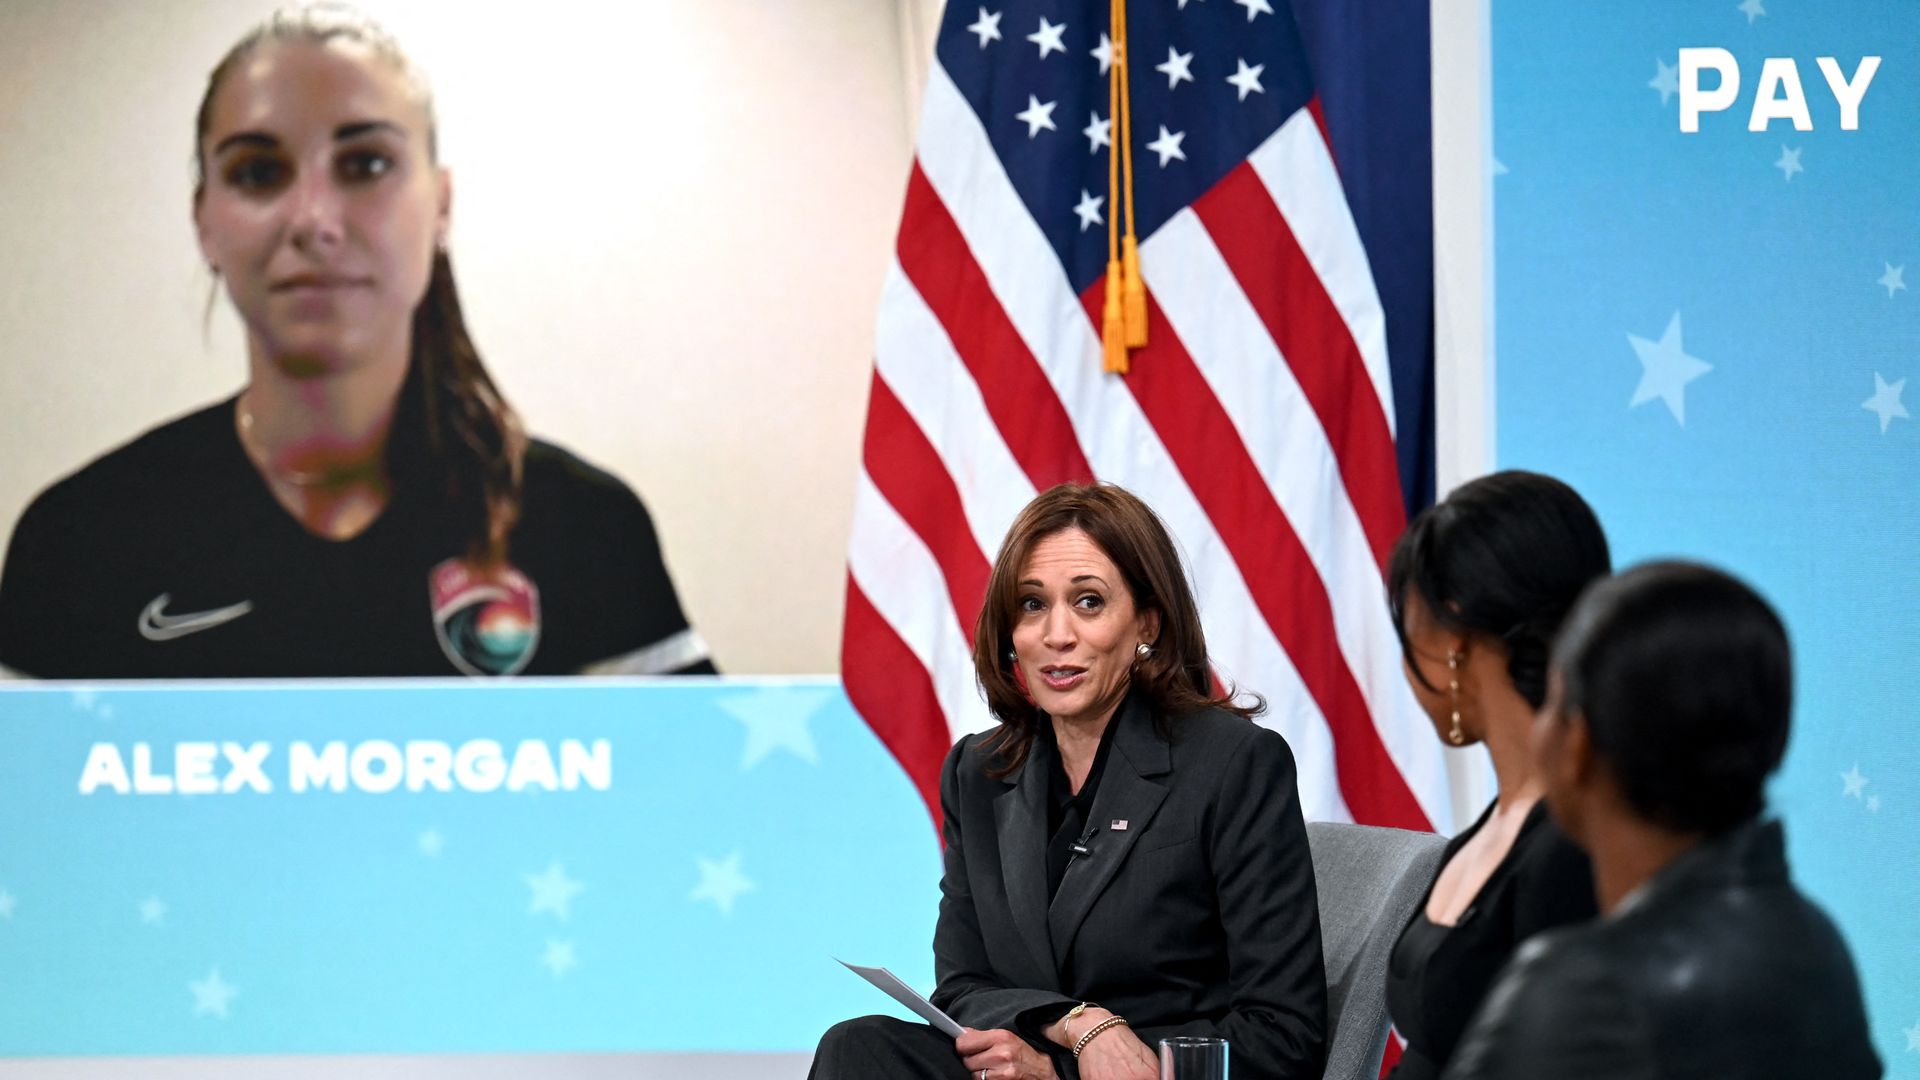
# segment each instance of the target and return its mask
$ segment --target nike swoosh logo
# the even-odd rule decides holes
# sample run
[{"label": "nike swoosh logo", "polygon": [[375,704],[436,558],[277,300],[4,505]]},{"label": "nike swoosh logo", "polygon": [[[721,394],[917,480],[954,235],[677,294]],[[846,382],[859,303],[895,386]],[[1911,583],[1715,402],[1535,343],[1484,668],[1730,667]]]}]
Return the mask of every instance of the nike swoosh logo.
[{"label": "nike swoosh logo", "polygon": [[253,606],[250,600],[224,607],[200,612],[170,615],[164,613],[164,609],[171,599],[170,594],[160,594],[144,609],[138,621],[139,633],[148,640],[158,642],[167,641],[216,627],[239,618],[251,612]]}]

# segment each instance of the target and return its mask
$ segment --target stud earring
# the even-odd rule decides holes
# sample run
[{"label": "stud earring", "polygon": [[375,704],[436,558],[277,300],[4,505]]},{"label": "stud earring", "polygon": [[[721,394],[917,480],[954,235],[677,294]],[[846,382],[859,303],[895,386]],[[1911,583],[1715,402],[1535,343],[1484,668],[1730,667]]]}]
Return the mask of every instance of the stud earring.
[{"label": "stud earring", "polygon": [[1142,642],[1136,646],[1136,657],[1141,660],[1147,659],[1154,653],[1151,645],[1145,642]]},{"label": "stud earring", "polygon": [[1448,663],[1450,675],[1449,682],[1449,693],[1451,709],[1451,724],[1447,737],[1449,742],[1456,747],[1464,744],[1464,737],[1458,700],[1459,682],[1457,676],[1459,664],[1459,655],[1457,651],[1449,650]]}]

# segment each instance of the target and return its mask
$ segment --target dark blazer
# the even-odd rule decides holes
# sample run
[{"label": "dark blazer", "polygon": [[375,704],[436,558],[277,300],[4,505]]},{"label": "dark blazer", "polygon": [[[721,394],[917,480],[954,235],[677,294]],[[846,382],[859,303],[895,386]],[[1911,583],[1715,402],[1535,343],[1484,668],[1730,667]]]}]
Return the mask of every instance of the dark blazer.
[{"label": "dark blazer", "polygon": [[1845,944],[1831,922],[1790,884],[1780,824],[1754,822],[1703,843],[1667,866],[1609,916],[1584,926],[1548,932],[1527,943],[1492,992],[1444,1075],[1447,1080],[1501,1080],[1548,1077],[1560,1080],[1676,1080],[1706,1076],[1719,1080],[1874,1080],[1883,1070],[1871,1045],[1858,980]]},{"label": "dark blazer", "polygon": [[[1235,1080],[1319,1077],[1325,1056],[1326,1000],[1315,885],[1290,749],[1281,735],[1230,713],[1212,709],[1172,721],[1163,737],[1142,698],[1134,694],[1116,712],[1114,741],[1087,820],[1096,830],[1088,853],[1070,866],[1050,905],[1045,863],[1047,770],[1060,768],[1050,742],[1037,738],[1024,766],[1004,779],[991,778],[980,734],[961,739],[942,771],[945,865],[935,947],[938,986],[932,999],[964,1026],[1037,1033],[1021,1014],[1088,1000],[1122,1015],[1150,1048],[1169,1035],[1208,1035],[1229,1039]],[[1066,1076],[1072,1058],[1054,1055]]]}]

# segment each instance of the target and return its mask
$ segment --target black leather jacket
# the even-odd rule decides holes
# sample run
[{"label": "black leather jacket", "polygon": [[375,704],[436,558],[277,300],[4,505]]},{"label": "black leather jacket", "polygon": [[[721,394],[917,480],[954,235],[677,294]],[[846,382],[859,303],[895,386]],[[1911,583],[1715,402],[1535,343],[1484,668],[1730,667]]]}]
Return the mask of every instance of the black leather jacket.
[{"label": "black leather jacket", "polygon": [[1673,1080],[1710,1077],[1716,1080],[1873,1080],[1883,1074],[1869,1036],[1858,979],[1845,944],[1830,920],[1791,885],[1779,823],[1754,821],[1701,844],[1670,864],[1607,917],[1590,924],[1539,936],[1524,947],[1496,984],[1444,1075],[1445,1080]]}]

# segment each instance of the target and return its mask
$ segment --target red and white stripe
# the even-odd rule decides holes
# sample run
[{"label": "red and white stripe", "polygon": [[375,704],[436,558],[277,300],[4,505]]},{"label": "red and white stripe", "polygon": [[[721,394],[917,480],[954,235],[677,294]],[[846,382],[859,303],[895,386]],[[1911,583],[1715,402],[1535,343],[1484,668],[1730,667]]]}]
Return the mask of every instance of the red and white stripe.
[{"label": "red and white stripe", "polygon": [[1383,312],[1323,134],[1304,108],[1241,166],[1143,242],[1142,259],[1150,295],[1150,341],[1125,378],[1102,374],[1097,329],[1103,284],[1076,296],[1049,243],[1015,192],[968,103],[937,64],[930,75],[915,167],[879,317],[875,372],[851,546],[843,678],[851,700],[905,766],[938,818],[937,767],[954,737],[992,725],[973,678],[970,641],[991,560],[1013,516],[1036,492],[1058,482],[1096,477],[1128,487],[1157,510],[1183,549],[1217,670],[1234,685],[1268,699],[1264,722],[1287,735],[1300,766],[1300,793],[1309,818],[1452,829],[1446,774],[1436,737],[1407,688],[1383,597],[1384,561],[1402,527]]}]

